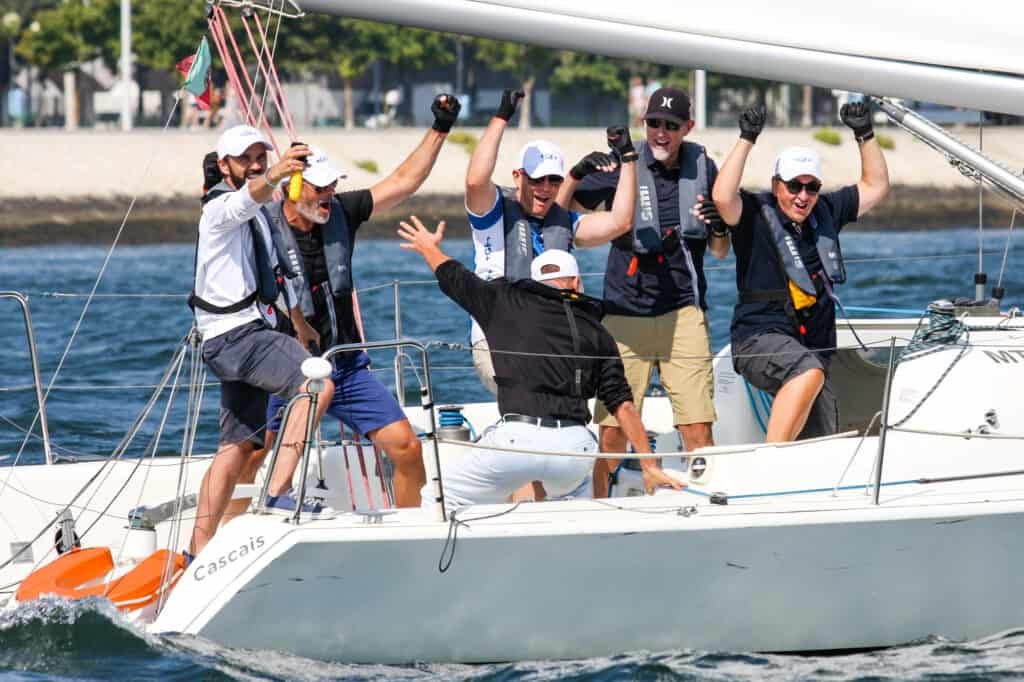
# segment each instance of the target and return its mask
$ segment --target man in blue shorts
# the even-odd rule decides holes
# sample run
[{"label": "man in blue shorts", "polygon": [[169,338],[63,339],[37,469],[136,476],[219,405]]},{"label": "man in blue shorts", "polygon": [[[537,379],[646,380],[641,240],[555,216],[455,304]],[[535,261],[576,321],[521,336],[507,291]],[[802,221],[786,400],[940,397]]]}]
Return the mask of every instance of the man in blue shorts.
[{"label": "man in blue shorts", "polygon": [[[414,193],[428,177],[450,129],[456,120],[461,106],[452,94],[437,95],[431,108],[436,121],[412,154],[390,175],[368,189],[343,192],[335,195],[338,179],[345,177],[320,150],[313,148],[303,172],[303,190],[297,202],[286,198],[270,207],[273,228],[282,242],[304,318],[296,322],[298,337],[310,336],[323,348],[362,341],[353,306],[352,256],[356,231],[377,210],[389,209]],[[367,353],[360,351],[335,356],[332,378],[335,388],[327,413],[371,439],[395,464],[394,489],[397,506],[420,506],[420,488],[426,483],[421,446],[400,406],[385,386],[370,373]],[[268,406],[269,438],[278,428],[283,401],[274,397]]]}]

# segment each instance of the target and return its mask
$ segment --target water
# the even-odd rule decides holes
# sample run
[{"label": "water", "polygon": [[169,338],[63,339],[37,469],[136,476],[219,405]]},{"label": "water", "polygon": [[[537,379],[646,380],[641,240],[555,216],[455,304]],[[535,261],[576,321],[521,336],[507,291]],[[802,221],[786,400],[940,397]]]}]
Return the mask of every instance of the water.
[{"label": "water", "polygon": [[[689,651],[631,655],[572,662],[530,662],[511,665],[402,667],[329,665],[274,653],[227,650],[205,641],[188,638],[156,638],[139,633],[102,603],[33,605],[0,616],[0,668],[20,679],[82,678],[427,679],[517,680],[524,679],[642,679],[661,680],[774,678],[881,679],[989,679],[1020,676],[1024,665],[1024,629],[965,645],[933,640],[889,651],[840,657],[793,657]],[[100,286],[48,398],[49,426],[56,452],[65,456],[103,455],[112,451],[144,404],[189,329],[190,315],[184,301],[193,270],[191,245],[122,247],[115,252]],[[839,292],[847,305],[921,309],[935,298],[972,295],[977,250],[976,231],[966,229],[931,232],[851,232],[843,237],[850,281]],[[65,246],[0,249],[1,288],[29,294],[44,383],[50,383],[86,300],[53,293],[89,293],[103,262],[106,248]],[[394,338],[391,280],[413,281],[401,288],[403,334],[411,338],[467,343],[467,317],[431,284],[431,274],[418,257],[390,242],[362,241],[356,249],[355,272],[368,339]],[[30,464],[43,461],[38,436],[24,443],[23,431],[33,422],[35,403],[22,322],[16,304],[1,300],[0,337],[6,340],[0,359],[0,453]],[[435,350],[431,354],[433,389],[439,402],[486,400],[465,350]],[[735,288],[732,259],[720,262],[708,258],[709,310],[714,351],[726,344]],[[1024,306],[1024,237],[1014,234],[1005,272],[1006,306]],[[205,398],[197,451],[211,452],[216,446],[217,392],[211,387]],[[173,456],[181,446],[184,407],[174,405],[157,452]],[[992,284],[998,276],[1007,231],[986,231],[985,264]],[[156,419],[149,419],[127,455],[138,456],[151,446]],[[603,270],[605,248],[579,252],[584,272]],[[392,386],[391,355],[383,351],[373,356],[380,378]],[[453,241],[445,246],[451,255],[468,262],[472,251],[469,241]],[[600,294],[601,278],[585,277],[588,292]],[[417,376],[406,372],[408,395],[413,400]],[[124,298],[122,294],[170,294],[165,297]]]}]

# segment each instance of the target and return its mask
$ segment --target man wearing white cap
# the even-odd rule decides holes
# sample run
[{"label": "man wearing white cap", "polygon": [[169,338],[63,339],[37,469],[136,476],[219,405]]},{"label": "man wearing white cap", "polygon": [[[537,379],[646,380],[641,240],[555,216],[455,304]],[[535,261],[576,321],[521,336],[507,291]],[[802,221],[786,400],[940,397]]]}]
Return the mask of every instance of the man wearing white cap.
[{"label": "man wearing white cap", "polygon": [[[636,155],[626,127],[608,128],[608,142],[623,162],[615,200],[610,211],[585,215],[566,210],[555,201],[565,174],[564,156],[556,145],[542,140],[531,141],[521,149],[512,172],[514,187],[500,189],[492,179],[503,134],[523,92],[505,90],[499,107],[472,154],[466,177],[466,206],[474,243],[475,273],[486,281],[502,277],[512,281],[528,278],[530,263],[535,256],[551,248],[569,251],[575,246],[598,246],[626,232],[632,227],[636,188]],[[504,378],[496,376],[486,338],[475,320],[471,329],[474,365],[482,382],[493,394]],[[611,162],[607,155],[596,153],[586,157],[602,166]]]},{"label": "man wearing white cap", "polygon": [[[287,198],[270,206],[271,221],[287,255],[286,260],[305,325],[320,348],[363,341],[354,310],[352,260],[357,230],[376,211],[390,209],[414,193],[429,175],[460,109],[459,101],[451,94],[440,94],[433,101],[434,125],[425,135],[417,148],[389,175],[367,189],[348,191],[336,194],[337,182],[346,175],[331,163],[324,151],[311,146],[307,166],[302,173],[302,190],[297,202]],[[334,356],[334,393],[327,412],[356,432],[367,435],[395,463],[394,490],[398,506],[418,506],[425,475],[420,443],[403,411],[389,390],[369,371],[369,356],[361,351]],[[269,434],[278,430],[283,399],[272,397],[268,408]]]},{"label": "man wearing white cap", "polygon": [[[276,164],[268,166],[267,153],[272,147],[257,129],[242,125],[223,132],[216,145],[216,165],[221,181],[206,191],[198,231],[194,287],[189,299],[202,340],[202,357],[209,368],[221,381],[220,447],[202,482],[190,551],[194,557],[212,538],[229,504],[235,486],[264,440],[265,413],[269,393],[288,399],[305,386],[300,364],[309,355],[299,342],[275,330],[283,323],[274,306],[282,292],[286,300],[295,301],[295,294],[287,280],[279,286],[274,270],[282,263],[273,241],[264,207],[271,200],[274,186],[305,166],[302,158],[311,152],[303,144],[287,150]],[[271,479],[270,491],[294,509],[298,502],[286,495],[299,453],[285,448]],[[309,402],[300,400],[285,428],[285,437],[291,442],[302,440]],[[325,408],[334,386],[328,382],[319,402]],[[289,316],[300,321],[301,309],[289,304]],[[304,510],[317,514],[326,510],[312,505],[304,505]]]},{"label": "man wearing white cap", "polygon": [[[586,494],[593,462],[588,458],[515,452],[501,449],[596,453],[598,441],[586,427],[591,418],[587,401],[595,395],[618,420],[637,453],[651,453],[646,432],[636,410],[615,341],[601,324],[601,302],[580,293],[580,274],[575,258],[564,250],[548,249],[531,261],[531,278],[512,282],[503,278],[485,281],[442,252],[443,221],[433,234],[415,217],[401,224],[399,235],[408,242],[401,247],[417,251],[434,272],[442,291],[475,318],[490,341],[496,373],[507,380],[499,382],[497,397],[501,421],[486,431],[479,443],[496,449],[476,449],[459,462],[441,468],[446,508],[508,501],[520,487],[532,483],[536,500]],[[662,485],[677,489],[682,485],[660,469],[655,458],[642,460],[644,487],[649,492]],[[423,488],[424,503],[432,497],[433,489]]]},{"label": "man wearing white cap", "polygon": [[766,433],[766,442],[783,442],[838,432],[838,406],[828,378],[830,359],[836,347],[834,286],[846,280],[838,235],[845,224],[856,221],[885,197],[889,189],[888,171],[881,148],[873,133],[870,107],[861,102],[842,106],[841,118],[853,131],[860,154],[862,170],[859,182],[822,195],[822,169],[816,150],[795,146],[782,151],[775,162],[770,192],[752,193],[738,190],[746,160],[765,123],[764,107],[747,110],[740,118],[740,137],[719,173],[712,196],[724,222],[731,226],[739,295],[731,327],[733,366],[749,383],[775,396]]}]

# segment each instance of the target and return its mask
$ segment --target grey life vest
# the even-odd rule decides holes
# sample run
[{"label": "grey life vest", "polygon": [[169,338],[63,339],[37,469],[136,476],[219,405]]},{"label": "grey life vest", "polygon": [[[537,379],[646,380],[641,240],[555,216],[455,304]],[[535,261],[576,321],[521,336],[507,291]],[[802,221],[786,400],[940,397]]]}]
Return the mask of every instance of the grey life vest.
[{"label": "grey life vest", "polygon": [[[502,188],[505,257],[504,276],[510,282],[531,278],[530,265],[535,256],[530,222],[514,195],[514,190]],[[572,221],[570,213],[555,202],[550,207],[541,224],[541,232],[545,249],[571,250],[573,238]]]},{"label": "grey life vest", "polygon": [[[352,249],[351,236],[344,210],[336,197],[332,197],[329,221],[320,226],[329,281],[328,300],[333,294],[350,291],[353,287],[352,270]],[[272,233],[289,271],[286,276],[292,277],[303,315],[311,318],[315,313],[312,295],[312,286],[319,283],[310,282],[294,235],[284,216],[282,201],[271,204],[268,211]],[[329,299],[328,305],[334,305]]]},{"label": "grey life vest", "polygon": [[[242,299],[226,306],[217,306],[199,297],[195,290],[195,279],[187,303],[193,310],[197,308],[205,312],[215,314],[230,314],[246,309],[258,300],[265,305],[274,305],[280,292],[278,285],[277,276],[270,254],[270,247],[265,241],[256,218],[248,220],[248,226],[252,236],[257,284],[256,290]],[[236,190],[222,180],[207,192],[201,200],[204,205],[216,197]],[[194,279],[198,266],[198,239],[197,239],[194,263]],[[266,210],[261,207],[265,218],[270,222]]]},{"label": "grey life vest", "polygon": [[[707,239],[706,225],[689,211],[697,201],[697,194],[710,198],[710,189],[708,185],[708,162],[705,148],[701,145],[684,141],[679,148],[679,178],[678,182],[679,222],[675,228],[680,239]],[[660,223],[654,175],[649,167],[656,161],[648,144],[642,141],[636,144],[640,157],[637,167],[638,187],[633,233],[633,251],[641,255],[660,253],[662,249],[662,227]]]},{"label": "grey life vest", "polygon": [[[816,296],[816,290],[809,273],[799,253],[798,247],[792,235],[785,229],[770,192],[760,195],[762,215],[769,227],[776,253],[785,271],[786,277],[805,293],[811,296]],[[836,228],[829,213],[825,211],[819,212],[815,210],[811,214],[808,221],[814,235],[815,243],[824,271],[830,282],[843,283],[847,279]],[[820,213],[822,219],[818,220],[816,213]]]}]

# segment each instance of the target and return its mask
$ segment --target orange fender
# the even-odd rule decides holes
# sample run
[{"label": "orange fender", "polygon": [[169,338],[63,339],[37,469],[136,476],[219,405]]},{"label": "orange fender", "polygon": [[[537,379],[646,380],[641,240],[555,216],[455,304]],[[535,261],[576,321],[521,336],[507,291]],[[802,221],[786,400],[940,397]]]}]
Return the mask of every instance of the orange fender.
[{"label": "orange fender", "polygon": [[109,598],[121,611],[133,611],[151,604],[176,583],[184,571],[185,563],[183,556],[178,553],[171,554],[168,580],[162,581],[170,553],[167,549],[159,550],[124,575],[110,581],[84,586],[85,584],[101,580],[114,569],[110,548],[104,547],[72,550],[32,573],[22,582],[16,594],[18,602],[30,601],[45,595],[54,595],[70,599],[79,599],[92,596]]}]

